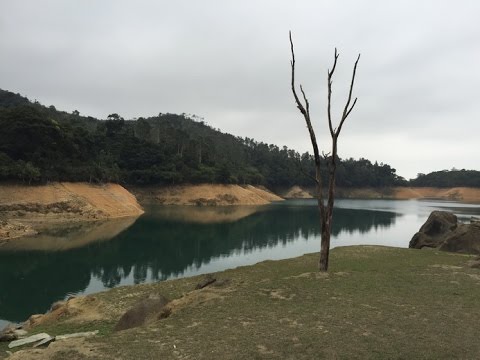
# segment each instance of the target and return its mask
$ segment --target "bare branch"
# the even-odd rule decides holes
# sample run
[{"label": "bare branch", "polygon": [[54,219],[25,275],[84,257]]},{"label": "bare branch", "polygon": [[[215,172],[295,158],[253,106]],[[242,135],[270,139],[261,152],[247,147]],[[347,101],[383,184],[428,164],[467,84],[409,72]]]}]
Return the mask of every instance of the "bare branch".
[{"label": "bare branch", "polygon": [[337,130],[336,130],[335,134],[337,138],[340,133],[342,127],[345,120],[352,109],[356,102],[356,98],[354,102],[354,103],[350,109],[349,111],[349,109],[352,96],[353,89],[356,73],[357,66],[360,58],[360,54],[359,54],[356,61],[355,62],[352,77],[350,86],[348,99],[344,108],[344,109],[340,123]]},{"label": "bare branch", "polygon": [[334,129],[333,129],[331,113],[331,101],[332,87],[332,83],[330,79],[330,73],[329,71],[328,84],[328,97],[327,106],[328,122],[330,133],[333,138],[335,131]]},{"label": "bare branch", "polygon": [[345,118],[347,118],[350,113],[353,109],[357,101],[357,99],[356,97],[352,105],[348,111]]},{"label": "bare branch", "polygon": [[334,63],[331,71],[328,71],[329,78],[331,78],[335,70],[337,62],[337,60],[339,56],[339,54],[337,52],[337,48],[335,48],[334,55]]},{"label": "bare branch", "polygon": [[306,106],[306,110],[308,117],[310,117],[309,108],[309,102],[307,98],[303,89],[302,85],[300,85],[300,89],[304,99]]},{"label": "bare branch", "polygon": [[304,116],[308,113],[307,112],[300,100],[296,92],[295,85],[295,62],[294,47],[292,38],[291,31],[289,31],[289,36],[291,48],[291,53],[292,57],[291,64],[291,87],[294,98],[298,108]]},{"label": "bare branch", "polygon": [[332,84],[332,80],[331,80],[335,70],[339,53],[338,55],[337,50],[335,47],[334,59],[334,63],[331,71],[329,70],[327,71],[328,75],[328,96],[327,107],[328,121],[330,133],[333,138],[336,129],[334,129],[332,124],[331,109],[331,104]]},{"label": "bare branch", "polygon": [[290,42],[292,58],[291,63],[292,70],[291,75],[291,84],[292,92],[294,96],[297,106],[304,117],[309,133],[313,149],[316,166],[319,167],[320,165],[320,160],[318,147],[314,130],[311,123],[309,111],[309,103],[304,92],[302,87],[300,86],[301,91],[303,95],[307,108],[304,107],[297,95],[295,88],[294,76],[295,74],[295,62],[294,49],[291,31],[290,30],[289,35]]}]

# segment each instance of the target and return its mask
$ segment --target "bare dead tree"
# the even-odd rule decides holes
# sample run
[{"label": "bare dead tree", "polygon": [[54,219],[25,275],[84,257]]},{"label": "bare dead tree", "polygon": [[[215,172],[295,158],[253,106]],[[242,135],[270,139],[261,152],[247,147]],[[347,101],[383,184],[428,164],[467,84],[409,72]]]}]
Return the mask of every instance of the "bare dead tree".
[{"label": "bare dead tree", "polygon": [[352,95],[357,66],[360,58],[360,53],[355,62],[348,97],[340,119],[338,127],[333,127],[331,112],[332,78],[336,67],[339,55],[335,47],[334,59],[332,69],[327,72],[328,97],[327,106],[327,113],[329,129],[332,141],[332,146],[330,154],[322,154],[327,161],[328,167],[328,191],[326,204],[324,200],[323,187],[321,176],[321,159],[315,133],[311,123],[310,110],[310,105],[302,86],[299,86],[301,94],[303,98],[303,104],[297,93],[295,83],[295,60],[294,47],[291,32],[289,34],[292,58],[291,61],[291,88],[297,107],[304,117],[309,133],[314,153],[316,194],[320,216],[321,234],[321,246],[319,262],[319,271],[328,271],[330,242],[332,225],[334,201],[335,197],[335,181],[337,161],[337,145],[339,136],[345,121],[355,106],[358,98],[355,98],[352,104]]}]

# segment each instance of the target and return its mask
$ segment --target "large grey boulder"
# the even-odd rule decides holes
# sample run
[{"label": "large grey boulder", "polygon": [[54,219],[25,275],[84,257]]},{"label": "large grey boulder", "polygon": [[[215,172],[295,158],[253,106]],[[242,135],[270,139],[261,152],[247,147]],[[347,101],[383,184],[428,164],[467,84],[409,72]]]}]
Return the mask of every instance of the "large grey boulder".
[{"label": "large grey boulder", "polygon": [[452,213],[441,211],[433,211],[417,233],[412,238],[409,244],[409,248],[415,248],[420,249],[424,247],[438,247],[444,242],[445,236],[457,227],[457,217]]},{"label": "large grey boulder", "polygon": [[480,254],[480,222],[475,222],[470,224],[461,224],[450,234],[446,237],[445,241],[441,244],[439,248],[440,250],[463,253],[472,254]]},{"label": "large grey boulder", "polygon": [[439,250],[472,254],[480,254],[480,222],[474,222],[470,224],[459,224],[456,215],[442,211],[433,211],[425,223],[420,229],[412,238],[409,244],[409,248],[415,248],[420,249],[424,247],[429,247],[438,248]]}]

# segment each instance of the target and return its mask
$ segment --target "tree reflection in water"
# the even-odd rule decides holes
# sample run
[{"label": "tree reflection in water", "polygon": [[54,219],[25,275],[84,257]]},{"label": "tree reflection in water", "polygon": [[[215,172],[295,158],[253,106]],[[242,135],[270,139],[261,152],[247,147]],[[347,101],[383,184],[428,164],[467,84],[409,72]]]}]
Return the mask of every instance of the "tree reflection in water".
[{"label": "tree reflection in water", "polygon": [[[216,258],[249,253],[262,248],[281,246],[303,239],[316,241],[320,234],[317,209],[313,206],[296,206],[276,205],[261,208],[256,212],[243,208],[238,209],[243,215],[233,214],[231,209],[218,208],[218,219],[209,214],[212,220],[207,222],[198,220],[204,218],[197,208],[170,210],[168,217],[162,208],[148,212],[128,228],[109,241],[91,242],[87,246],[61,251],[2,251],[0,246],[0,318],[20,322],[31,314],[45,312],[54,301],[62,299],[68,294],[80,292],[87,288],[93,276],[99,279],[107,289],[116,286],[125,278],[132,276],[135,283],[167,279],[173,276],[179,276],[187,269],[196,269]],[[393,212],[345,209],[337,208],[333,231],[334,238],[344,231],[365,233],[380,227],[388,227],[394,224],[397,215]],[[196,212],[189,221],[188,211]]]}]

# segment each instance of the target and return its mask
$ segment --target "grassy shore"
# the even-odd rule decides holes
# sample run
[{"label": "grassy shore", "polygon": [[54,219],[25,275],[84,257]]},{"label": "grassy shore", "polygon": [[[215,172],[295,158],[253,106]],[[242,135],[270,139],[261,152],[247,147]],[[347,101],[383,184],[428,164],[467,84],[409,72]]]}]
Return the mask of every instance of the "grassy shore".
[{"label": "grassy shore", "polygon": [[[354,358],[371,359],[429,359],[480,358],[480,271],[466,266],[469,256],[428,250],[418,250],[371,246],[352,246],[333,249],[329,274],[316,272],[318,254],[310,254],[297,258],[278,261],[270,261],[217,273],[216,278],[229,280],[222,286],[193,290],[202,277],[188,278],[152,284],[117,288],[82,299],[85,307],[34,328],[33,332],[47,332],[53,335],[69,332],[100,330],[100,334],[93,338],[58,341],[41,350],[24,350],[14,353],[13,359],[151,359],[257,359],[267,358],[290,359],[350,359]],[[170,317],[161,320],[151,319],[146,326],[114,333],[113,327],[123,312],[140,299],[150,294],[158,292],[174,300]],[[0,345],[0,356],[5,355],[6,345]]]}]

